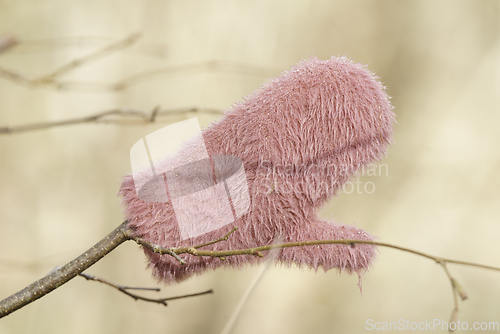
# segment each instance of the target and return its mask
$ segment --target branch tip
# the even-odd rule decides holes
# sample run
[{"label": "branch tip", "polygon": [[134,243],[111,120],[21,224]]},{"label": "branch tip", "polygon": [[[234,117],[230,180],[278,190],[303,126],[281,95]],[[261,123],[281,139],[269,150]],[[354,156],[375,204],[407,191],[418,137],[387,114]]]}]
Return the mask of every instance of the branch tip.
[{"label": "branch tip", "polygon": [[263,253],[259,251],[254,251],[254,253],[252,254],[259,256],[260,257],[264,257]]}]

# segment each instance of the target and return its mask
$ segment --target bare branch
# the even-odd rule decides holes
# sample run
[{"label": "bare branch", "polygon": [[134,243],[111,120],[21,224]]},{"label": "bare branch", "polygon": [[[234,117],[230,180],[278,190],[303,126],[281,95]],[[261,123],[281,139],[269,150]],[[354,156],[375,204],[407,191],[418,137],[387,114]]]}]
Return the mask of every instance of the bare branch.
[{"label": "bare branch", "polygon": [[[88,36],[74,36],[70,37],[28,40],[24,39],[18,43],[18,47],[16,47],[16,53],[20,53],[24,54],[31,53],[52,52],[54,49],[69,48],[95,47],[96,48],[115,43],[115,38],[107,36]],[[130,49],[131,51],[139,54],[157,58],[165,58],[167,50],[166,45],[162,44],[144,42],[140,42],[133,45]]]},{"label": "bare branch", "polygon": [[87,251],[72,261],[61,267],[53,271],[43,278],[31,284],[24,289],[5,299],[0,302],[0,318],[1,318],[15,311],[40,298],[67,282],[88,268],[109,253],[119,245],[130,238],[130,231],[127,226],[129,222],[125,221],[113,231]]},{"label": "bare branch", "polygon": [[210,61],[202,63],[171,66],[150,70],[127,77],[115,83],[91,82],[83,82],[61,81],[57,83],[57,89],[69,89],[91,91],[119,91],[154,77],[172,75],[180,73],[186,74],[190,74],[215,71],[233,73],[245,75],[261,76],[266,78],[276,76],[280,72],[275,70],[234,63],[227,61]]},{"label": "bare branch", "polygon": [[78,275],[82,276],[89,280],[99,281],[115,288],[135,299],[150,302],[160,303],[166,305],[166,301],[207,294],[212,292],[212,290],[193,294],[166,298],[155,299],[139,296],[126,290],[145,290],[148,288],[142,288],[128,287],[117,285],[103,279],[82,273],[87,269],[125,241],[133,239],[133,233],[128,227],[128,221],[125,221],[113,231],[91,248],[77,258],[63,266],[57,268],[41,279],[33,283],[24,289],[0,301],[0,318],[1,318],[17,310],[42,297],[64,284]]},{"label": "bare branch", "polygon": [[[211,114],[221,115],[223,113],[220,110],[207,108],[196,108],[198,107],[188,108],[172,109],[161,110],[157,107],[150,113],[142,111],[129,109],[116,109],[102,112],[89,116],[53,122],[36,123],[11,127],[0,127],[0,135],[5,134],[12,134],[63,126],[89,123],[96,124],[134,125],[143,125],[156,122],[159,116],[169,117],[174,116],[185,115],[190,113]],[[121,118],[116,118],[117,115]]]},{"label": "bare branch", "polygon": [[[220,242],[225,241],[227,241],[230,235],[238,230],[238,227],[234,227],[234,228],[222,237],[212,241],[194,246],[191,248],[195,248],[195,249],[203,247]],[[179,248],[176,249],[179,250]]]},{"label": "bare branch", "polygon": [[[5,316],[23,307],[47,294],[81,273],[110,252],[126,240],[133,240],[137,243],[157,253],[171,255],[184,265],[185,260],[179,258],[179,254],[187,253],[196,256],[206,256],[217,257],[223,260],[226,256],[247,255],[264,256],[261,252],[290,247],[299,247],[316,245],[333,244],[347,245],[354,248],[356,244],[367,244],[391,248],[421,256],[433,260],[442,266],[451,283],[454,299],[454,308],[452,314],[452,320],[458,316],[458,297],[464,300],[468,297],[458,281],[452,277],[445,264],[451,263],[499,271],[500,268],[486,265],[443,258],[407,248],[382,242],[346,239],[340,240],[318,240],[297,242],[281,243],[244,249],[212,251],[199,249],[199,248],[227,240],[238,228],[233,229],[222,237],[207,243],[188,247],[168,248],[148,242],[135,236],[132,230],[128,229],[128,222],[126,221],[94,246],[74,260],[50,273],[45,277],[33,283],[24,289],[7,298],[0,302],[0,318]],[[138,296],[127,291],[134,288],[119,286],[101,279],[87,278],[110,285],[135,299],[164,304],[164,301],[209,293],[209,291],[190,295],[160,299],[152,299]]]},{"label": "bare branch", "polygon": [[208,61],[203,63],[181,65],[155,69],[150,71],[143,72],[123,79],[119,83],[109,86],[109,89],[116,90],[120,90],[141,82],[152,77],[159,76],[170,75],[178,73],[182,73],[186,74],[190,73],[207,72],[214,71],[234,73],[257,76],[270,77],[274,76],[279,73],[275,70],[250,66],[243,64],[234,63],[229,61]]},{"label": "bare branch", "polygon": [[[190,250],[195,250],[198,248],[224,241],[228,240],[229,235],[236,231],[239,227],[234,227],[232,230],[222,237],[218,239],[202,244],[194,246],[178,248],[166,248],[160,245],[153,243],[147,241],[141,238],[137,237],[130,238],[137,243],[149,249],[155,253],[159,253],[159,254],[163,255],[167,254],[172,256],[182,265],[186,264],[185,260],[181,259],[177,254],[186,253]],[[223,259],[223,255],[219,257]],[[261,253],[260,256],[264,256]]]},{"label": "bare branch", "polygon": [[[74,69],[93,62],[132,45],[138,40],[140,34],[136,33],[87,55],[72,61],[43,76],[33,78],[11,69],[0,67],[0,76],[19,84],[30,87],[45,86],[52,86],[58,89],[72,89],[92,91],[113,91],[120,90],[155,76],[160,76],[178,73],[195,73],[207,71],[216,71],[268,77],[276,75],[277,71],[272,69],[260,68],[243,64],[234,63],[229,61],[209,61],[195,64],[191,64],[172,66],[147,71],[127,77],[116,83],[88,82],[61,81],[56,79],[60,76],[69,72]],[[7,36],[0,38],[0,52],[17,43],[17,40],[8,34]],[[148,46],[152,50],[159,47],[153,45]]]},{"label": "bare branch", "polygon": [[154,291],[158,292],[162,289],[158,288],[132,287],[115,284],[103,279],[96,276],[84,273],[80,273],[79,275],[85,278],[85,279],[100,282],[112,287],[129,296],[136,300],[140,300],[148,302],[158,303],[167,306],[167,301],[172,300],[179,299],[213,293],[212,289],[203,292],[172,297],[155,299],[141,296],[132,293],[127,290],[143,290]]},{"label": "bare branch", "polygon": [[217,251],[209,250],[200,250],[197,248],[220,241],[226,240],[229,235],[235,231],[234,229],[229,233],[221,238],[206,244],[188,247],[168,248],[144,241],[142,244],[151,249],[156,247],[156,253],[163,254],[169,254],[173,252],[178,255],[186,253],[196,256],[225,257],[239,255],[256,255],[260,256],[258,252],[268,251],[273,249],[293,247],[334,244],[349,245],[353,247],[357,244],[366,244],[391,248],[418,255],[435,261],[438,263],[444,262],[493,270],[500,271],[499,267],[490,266],[476,263],[456,260],[443,258],[428,254],[422,252],[388,243],[373,241],[349,239],[312,240],[308,241],[293,242],[283,243],[244,249],[230,250],[221,250]]},{"label": "bare branch", "polygon": [[[178,73],[194,73],[208,71],[214,71],[234,73],[267,77],[273,76],[277,74],[276,70],[261,68],[235,63],[228,61],[209,61],[195,64],[191,64],[172,66],[147,71],[127,77],[116,83],[88,82],[60,81],[58,77],[69,72],[74,69],[93,62],[130,46],[138,40],[140,34],[136,33],[87,55],[72,61],[43,76],[33,78],[13,70],[0,67],[0,76],[19,84],[30,87],[45,86],[52,86],[58,89],[73,89],[91,91],[113,91],[120,90],[155,76],[160,76]],[[5,45],[4,49],[16,43],[16,40],[8,36],[4,40],[0,39],[0,53],[2,50],[2,40]]]},{"label": "bare branch", "polygon": [[10,80],[29,87],[46,85],[55,87],[60,89],[65,88],[65,84],[55,81],[57,77],[83,65],[90,63],[109,55],[109,54],[125,48],[137,41],[141,34],[135,33],[118,42],[112,44],[80,58],[74,60],[43,76],[36,78],[30,78],[15,71],[3,68],[0,68],[0,75]]},{"label": "bare branch", "polygon": [[163,255],[166,254],[173,256],[181,265],[184,265],[186,262],[182,259],[174,252],[172,248],[165,248],[160,245],[149,242],[141,238],[137,237],[132,237],[133,240],[138,244],[144,247],[149,249],[155,253],[159,253]]},{"label": "bare branch", "polygon": [[109,54],[128,47],[134,43],[139,39],[140,35],[139,33],[134,33],[122,40],[107,46],[88,55],[74,60],[37,80],[41,83],[53,83],[55,78],[76,68],[86,64],[90,63],[106,56]]},{"label": "bare branch", "polygon": [[[388,243],[373,241],[347,239],[335,240],[319,240],[296,242],[280,243],[244,249],[230,250],[221,250],[217,251],[211,250],[200,250],[198,248],[228,239],[229,235],[236,231],[236,227],[223,237],[202,245],[188,247],[166,248],[159,245],[149,243],[142,240],[141,244],[159,254],[167,254],[173,256],[177,259],[179,254],[187,253],[196,256],[204,256],[217,257],[223,260],[228,256],[245,255],[256,255],[262,257],[262,252],[277,249],[292,247],[332,244],[348,245],[354,248],[356,244],[366,244],[391,248],[410,253],[430,259],[441,265],[451,283],[454,302],[454,306],[451,317],[450,322],[455,322],[458,316],[459,308],[458,298],[466,300],[467,296],[464,290],[455,278],[453,278],[447,268],[446,264],[451,263],[493,270],[500,271],[500,268],[491,266],[474,263],[443,258],[404,247],[393,245]],[[185,260],[181,260],[181,264],[185,264]]]}]

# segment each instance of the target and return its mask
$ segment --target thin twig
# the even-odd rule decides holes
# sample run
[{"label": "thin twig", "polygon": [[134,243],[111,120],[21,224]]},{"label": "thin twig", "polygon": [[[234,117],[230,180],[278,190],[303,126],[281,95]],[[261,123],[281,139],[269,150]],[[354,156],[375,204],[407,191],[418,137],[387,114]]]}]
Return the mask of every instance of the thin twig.
[{"label": "thin twig", "polygon": [[266,78],[272,77],[278,75],[279,71],[271,69],[263,68],[230,62],[231,61],[221,61],[215,60],[200,63],[170,66],[155,69],[138,73],[127,77],[115,83],[91,82],[84,82],[60,81],[57,85],[57,89],[69,89],[91,91],[119,91],[154,77],[180,74],[193,74],[203,72],[214,72],[212,71],[231,73],[253,76],[258,76]]},{"label": "thin twig", "polygon": [[144,247],[149,249],[155,253],[158,253],[162,255],[167,254],[172,256],[183,266],[186,262],[182,259],[174,252],[172,248],[165,248],[160,245],[153,243],[147,241],[139,237],[132,237],[132,241],[133,240],[138,244]]},{"label": "thin twig", "polygon": [[[234,227],[234,228],[222,237],[212,241],[194,246],[191,248],[195,248],[195,249],[203,247],[220,242],[225,241],[227,241],[230,235],[239,229],[237,228],[239,227]],[[179,249],[180,248],[177,248],[177,252]]]},{"label": "thin twig", "polygon": [[[186,264],[185,260],[179,257],[178,254],[185,253],[195,252],[198,248],[206,246],[220,242],[228,240],[229,235],[230,235],[238,229],[238,227],[234,227],[232,230],[222,237],[212,241],[202,244],[194,246],[175,248],[166,248],[158,244],[152,243],[143,239],[139,237],[132,237],[133,240],[140,245],[145,247],[156,253],[163,255],[167,254],[172,256],[182,265]],[[223,258],[223,255],[218,257]]]},{"label": "thin twig", "polygon": [[[230,250],[221,250],[217,251],[207,250],[200,250],[193,247],[187,247],[171,248],[172,251],[178,255],[184,253],[188,253],[192,255],[199,256],[224,257],[238,255],[258,255],[257,252],[268,251],[273,249],[282,248],[306,246],[330,244],[341,244],[345,245],[366,244],[391,248],[414,254],[439,262],[444,262],[476,267],[498,271],[500,271],[500,268],[492,266],[470,262],[448,259],[439,257],[404,247],[399,246],[388,243],[373,241],[346,239],[336,240],[338,239],[333,239],[329,240],[318,240],[295,242],[283,243],[244,249]],[[163,248],[158,249],[159,254],[163,253]]]},{"label": "thin twig", "polygon": [[98,282],[106,284],[119,290],[142,290],[159,292],[162,289],[158,288],[140,287],[133,287],[125,286],[113,283],[110,282],[102,278],[92,275],[85,273],[79,273],[78,275],[83,277],[87,280],[95,281]]},{"label": "thin twig", "polygon": [[61,89],[65,88],[65,84],[61,83],[56,80],[57,77],[70,71],[78,67],[88,64],[106,56],[113,52],[126,48],[136,42],[141,35],[137,33],[134,33],[124,39],[100,49],[85,56],[76,59],[66,64],[47,74],[37,78],[31,78],[15,71],[3,68],[0,68],[0,75],[20,84],[29,86],[29,87],[46,85],[53,86]]},{"label": "thin twig", "polygon": [[[154,77],[181,74],[193,74],[203,72],[211,72],[215,71],[220,72],[234,73],[243,75],[258,76],[267,78],[275,76],[280,72],[275,70],[235,63],[228,61],[220,61],[214,60],[200,63],[170,66],[150,70],[138,73],[124,78],[116,83],[90,82],[58,81],[56,86],[58,89],[92,91],[119,91]],[[2,70],[0,67],[0,76]],[[15,75],[20,76],[17,72]]]},{"label": "thin twig", "polygon": [[157,303],[167,306],[167,301],[172,300],[185,298],[194,296],[198,296],[206,294],[213,293],[212,289],[203,292],[172,297],[164,298],[160,298],[156,299],[144,297],[130,292],[127,290],[146,290],[159,292],[162,289],[158,288],[132,287],[125,286],[112,283],[106,280],[93,275],[83,273],[78,274],[86,279],[99,282],[100,282],[112,287],[129,296],[136,300],[140,300],[148,302]]},{"label": "thin twig", "polygon": [[[108,45],[115,42],[116,38],[103,36],[74,36],[72,37],[55,38],[32,40],[28,40],[24,39],[18,43],[18,47],[16,47],[16,53],[26,54],[31,53],[52,52],[55,48],[59,49],[64,48],[101,47],[104,45]],[[135,45],[130,51],[145,55],[158,58],[165,58],[167,50],[166,45],[162,44],[142,42]]]},{"label": "thin twig", "polygon": [[[457,280],[453,278],[447,268],[446,264],[451,263],[493,270],[500,271],[500,268],[491,266],[474,263],[443,258],[428,254],[404,247],[393,245],[388,243],[373,241],[347,239],[339,240],[319,240],[282,243],[243,249],[231,250],[200,250],[199,247],[222,241],[227,240],[230,234],[234,232],[235,228],[224,236],[211,242],[193,247],[165,248],[159,245],[154,244],[154,252],[161,254],[167,254],[172,255],[173,252],[177,259],[179,254],[187,253],[196,256],[205,256],[216,257],[224,259],[228,256],[245,255],[252,255],[263,256],[261,252],[277,249],[292,247],[332,244],[348,245],[353,247],[357,244],[366,244],[391,248],[421,256],[432,260],[441,265],[451,283],[454,302],[454,307],[451,315],[450,322],[456,322],[458,318],[459,307],[458,296],[463,300],[467,300],[467,295]],[[149,248],[144,240],[142,244]],[[183,259],[181,264],[186,263]],[[450,332],[454,331],[449,328]]]},{"label": "thin twig", "polygon": [[134,33],[124,39],[117,42],[109,45],[85,56],[74,60],[69,63],[38,79],[37,80],[41,83],[53,83],[55,78],[85,64],[90,63],[106,56],[110,53],[118,51],[128,47],[137,41],[140,37],[140,33]]},{"label": "thin twig", "polygon": [[165,68],[158,68],[133,75],[123,79],[116,84],[110,86],[109,89],[114,90],[121,90],[128,87],[143,81],[152,77],[176,74],[177,73],[189,74],[190,73],[209,72],[213,71],[235,73],[244,75],[259,76],[267,78],[279,74],[279,72],[275,70],[266,68],[261,68],[233,62],[229,61],[208,61],[199,63],[164,67]]},{"label": "thin twig", "polygon": [[116,109],[102,112],[89,116],[53,122],[36,123],[11,127],[0,127],[0,134],[12,134],[24,132],[40,130],[50,128],[57,127],[80,124],[103,124],[126,125],[142,125],[157,122],[158,116],[169,117],[190,114],[188,113],[213,114],[223,114],[220,110],[205,108],[187,108],[159,110],[159,107],[157,107],[150,113],[142,111],[129,109]]},{"label": "thin twig", "polygon": [[156,106],[151,113],[150,119],[149,120],[151,123],[155,122],[157,116],[160,110],[160,106]]},{"label": "thin twig", "polygon": [[[446,275],[450,281],[452,289],[452,293],[453,297],[454,307],[451,314],[449,322],[452,323],[456,323],[457,319],[458,319],[459,307],[456,285],[455,284],[455,280],[451,275],[448,269],[447,270],[446,262],[444,261],[438,261],[438,262],[442,267]],[[454,330],[450,328],[452,327],[448,325],[448,330],[449,332],[453,332]]]}]

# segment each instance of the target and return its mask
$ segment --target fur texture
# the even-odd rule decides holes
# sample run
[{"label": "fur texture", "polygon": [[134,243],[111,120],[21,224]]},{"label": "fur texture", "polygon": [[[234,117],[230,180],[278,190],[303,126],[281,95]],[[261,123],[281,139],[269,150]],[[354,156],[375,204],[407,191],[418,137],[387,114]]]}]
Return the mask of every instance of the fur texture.
[{"label": "fur texture", "polygon": [[[341,225],[319,219],[314,212],[330,198],[361,168],[382,157],[391,139],[395,120],[389,100],[377,78],[364,67],[345,58],[334,58],[324,61],[313,58],[300,63],[225,112],[225,116],[204,130],[202,134],[209,155],[232,155],[241,158],[245,169],[251,203],[247,213],[229,225],[188,240],[181,239],[173,208],[169,203],[155,203],[145,202],[138,198],[131,175],[125,177],[121,190],[126,217],[137,235],[151,242],[170,247],[201,244],[221,237],[234,226],[240,227],[228,240],[203,248],[217,250],[246,248],[270,244],[279,236],[285,242],[321,239],[350,239],[373,240],[371,235],[353,226]],[[282,251],[278,261],[287,265],[294,264],[317,269],[321,267],[326,271],[333,268],[361,274],[368,269],[375,254],[375,247],[368,245],[345,246],[341,244],[287,248]],[[183,267],[169,255],[160,256],[144,248],[154,275],[165,282],[178,282],[209,269],[220,267],[240,267],[246,263],[259,263],[262,259],[255,256],[230,256],[224,261],[216,258],[181,255],[187,262]],[[179,154],[189,154],[189,147]]]}]

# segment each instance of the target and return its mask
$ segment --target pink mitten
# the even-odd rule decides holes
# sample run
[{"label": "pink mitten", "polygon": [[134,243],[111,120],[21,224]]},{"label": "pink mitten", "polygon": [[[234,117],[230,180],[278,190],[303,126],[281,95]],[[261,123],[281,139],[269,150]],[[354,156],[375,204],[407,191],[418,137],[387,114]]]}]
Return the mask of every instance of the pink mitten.
[{"label": "pink mitten", "polygon": [[[249,207],[243,215],[227,225],[187,239],[183,237],[171,202],[146,202],[139,198],[132,175],[126,176],[121,188],[126,217],[137,236],[165,247],[190,246],[214,240],[222,236],[236,226],[240,228],[226,240],[203,248],[217,250],[247,248],[271,244],[278,236],[285,242],[324,239],[350,239],[373,240],[372,236],[360,229],[319,219],[315,211],[337,192],[361,168],[383,157],[393,132],[394,114],[383,86],[366,68],[345,58],[334,58],[324,61],[312,57],[279,76],[226,112],[223,117],[201,132],[209,156],[233,156],[241,159],[246,175]],[[335,268],[361,274],[368,269],[375,255],[375,246],[358,244],[354,248],[346,245],[327,245],[285,248],[277,260],[288,265],[294,263],[316,269],[321,266],[325,271]],[[144,248],[155,277],[167,282],[181,281],[195,274],[222,266],[239,267],[246,263],[258,263],[263,259],[256,256],[230,256],[225,259],[180,255],[187,261],[184,266],[168,255],[158,255]],[[188,156],[191,152],[188,144],[179,154]],[[189,204],[195,207],[200,207],[202,200]],[[238,205],[238,198],[233,198],[232,208]]]}]

